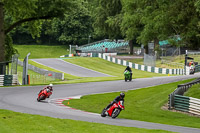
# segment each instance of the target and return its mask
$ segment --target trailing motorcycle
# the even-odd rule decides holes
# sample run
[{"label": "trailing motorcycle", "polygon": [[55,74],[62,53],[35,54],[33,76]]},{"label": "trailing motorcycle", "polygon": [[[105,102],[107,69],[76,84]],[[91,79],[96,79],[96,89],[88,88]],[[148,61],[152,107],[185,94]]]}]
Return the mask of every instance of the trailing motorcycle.
[{"label": "trailing motorcycle", "polygon": [[109,117],[115,118],[119,115],[121,111],[125,109],[124,105],[124,101],[120,100],[122,101],[117,102],[119,103],[114,103],[111,107],[106,110],[107,109],[103,109],[103,110],[101,114],[102,117],[111,116]]},{"label": "trailing motorcycle", "polygon": [[40,91],[38,95],[37,101],[40,102],[41,100],[45,100],[47,97],[48,99],[51,94],[52,96],[52,92],[48,89],[44,89]]},{"label": "trailing motorcycle", "polygon": [[124,73],[125,79],[125,83],[127,80],[131,81],[132,79],[131,73],[130,72],[126,70]]}]

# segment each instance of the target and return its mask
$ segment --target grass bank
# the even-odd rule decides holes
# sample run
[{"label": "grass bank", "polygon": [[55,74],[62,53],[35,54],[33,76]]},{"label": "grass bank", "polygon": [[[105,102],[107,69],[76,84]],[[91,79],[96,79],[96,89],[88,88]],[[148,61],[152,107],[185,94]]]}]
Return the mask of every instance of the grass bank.
[{"label": "grass bank", "polygon": [[51,132],[56,133],[65,133],[69,132],[76,133],[100,133],[105,132],[116,133],[114,132],[121,133],[133,132],[136,133],[169,133],[169,132],[161,130],[152,130],[144,129],[129,127],[114,126],[103,124],[94,123],[78,121],[65,119],[61,119],[48,117],[43,116],[26,114],[13,112],[13,111],[4,110],[0,110],[0,132],[3,133],[34,133],[38,132],[43,133]]},{"label": "grass bank", "polygon": [[[63,59],[66,61],[83,67],[90,69],[107,74],[117,77],[119,79],[124,79],[124,77],[123,73],[126,67],[127,66],[124,66],[117,64],[101,59],[97,57],[91,58],[80,57],[80,58],[67,59]],[[133,78],[144,78],[160,76],[165,76],[167,75],[153,73],[139,70],[133,69],[132,68],[133,74]],[[113,76],[112,78],[114,78]]]},{"label": "grass bank", "polygon": [[68,47],[69,46],[57,45],[14,45],[14,49],[15,47],[18,51],[20,55],[19,58],[20,59],[24,59],[29,52],[31,53],[31,56],[30,54],[29,59],[44,58],[58,58],[62,55],[64,55],[69,54]]},{"label": "grass bank", "polygon": [[[187,80],[183,81],[167,84],[151,87],[141,89],[137,90],[132,90],[125,92],[126,96],[125,97],[125,111],[122,111],[118,118],[121,118],[144,121],[173,125],[191,127],[200,128],[200,119],[195,117],[189,116],[188,115],[161,109],[161,107],[167,103],[169,94],[174,91],[178,84],[186,83],[187,82],[192,81],[190,80]],[[102,109],[106,107],[109,103],[111,101],[117,96],[119,95],[119,92],[115,93],[111,93],[101,94],[89,95],[81,97],[81,99],[75,99],[67,101],[64,101],[64,105],[65,104],[74,108],[91,112],[100,113],[101,113]],[[69,105],[66,103],[70,103]]]},{"label": "grass bank", "polygon": [[187,92],[186,91],[184,95],[190,97],[196,98],[200,99],[200,84],[195,84],[197,85],[194,85],[190,88],[189,89]]},{"label": "grass bank", "polygon": [[[91,69],[95,71],[101,72],[112,76],[110,77],[79,77],[64,73],[65,80],[63,81],[57,80],[59,81],[51,81],[52,83],[57,84],[67,84],[74,83],[93,82],[99,82],[106,81],[119,80],[123,80],[124,78],[123,71],[125,70],[125,66],[124,66],[110,62],[107,61],[96,57],[95,58],[85,57],[76,57],[72,58],[64,59],[66,61],[74,64],[79,65],[86,68]],[[152,73],[134,69],[132,69],[133,73],[133,79],[138,78],[145,78],[162,76],[166,76],[167,75]],[[29,60],[29,64],[36,66],[43,69],[50,70],[48,71],[61,72],[57,70],[51,68],[37,63],[33,61]]]}]

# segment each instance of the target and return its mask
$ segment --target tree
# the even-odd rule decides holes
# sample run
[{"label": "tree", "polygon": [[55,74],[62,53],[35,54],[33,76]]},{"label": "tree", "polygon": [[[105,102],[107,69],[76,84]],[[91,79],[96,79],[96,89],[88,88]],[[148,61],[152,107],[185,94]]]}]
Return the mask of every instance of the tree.
[{"label": "tree", "polygon": [[99,34],[112,39],[117,39],[121,38],[120,24],[121,22],[121,8],[122,10],[121,0],[99,0],[98,7],[96,9],[94,17],[95,18],[94,27],[94,28],[98,35]]},{"label": "tree", "polygon": [[[152,1],[144,0],[140,0],[135,1],[131,0],[123,0],[122,2],[124,15],[121,28],[123,33],[127,39],[136,38],[138,43],[146,45],[152,41],[157,45],[158,45],[159,40],[165,40],[175,36],[179,35],[184,43],[188,46],[193,48],[197,48],[199,43],[199,38],[197,37],[199,30],[197,26],[199,21],[199,15],[196,10],[198,6],[198,2],[195,0],[188,1],[186,0],[179,0],[173,1],[175,0],[164,1],[150,0]],[[194,6],[196,1],[196,7]]]},{"label": "tree", "polygon": [[23,25],[21,24],[26,25],[28,26],[28,30],[32,33],[33,37],[39,35],[41,28],[42,21],[38,21],[40,20],[53,19],[51,18],[58,17],[62,17],[65,12],[70,10],[70,8],[72,8],[73,3],[69,0],[25,0],[27,1],[21,0],[14,0],[16,1],[10,0],[1,0],[0,3],[0,54],[0,62],[5,60],[5,47],[4,49],[5,41],[5,36],[11,31],[18,26]]},{"label": "tree", "polygon": [[57,18],[55,18],[51,23],[47,30],[44,32],[48,35],[54,36],[57,41],[63,44],[68,44],[79,45],[86,44],[88,41],[88,37],[92,32],[93,31],[92,27],[92,23],[90,11],[87,9],[88,3],[83,1],[84,0],[77,0],[77,7],[70,12],[64,14],[66,15],[61,19]]}]

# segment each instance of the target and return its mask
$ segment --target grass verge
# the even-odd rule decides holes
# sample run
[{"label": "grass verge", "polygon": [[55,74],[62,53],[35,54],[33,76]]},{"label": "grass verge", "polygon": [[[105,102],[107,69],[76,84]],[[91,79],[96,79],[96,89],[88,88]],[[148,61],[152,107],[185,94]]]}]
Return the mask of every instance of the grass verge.
[{"label": "grass verge", "polygon": [[195,84],[197,85],[194,85],[190,88],[189,89],[184,95],[190,97],[196,98],[200,99],[200,84]]},{"label": "grass verge", "polygon": [[18,51],[20,55],[19,58],[20,59],[24,59],[29,52],[31,53],[31,56],[30,54],[29,59],[42,58],[58,58],[62,55],[66,55],[69,54],[68,47],[69,46],[57,45],[14,45],[14,49],[15,47]]},{"label": "grass verge", "polygon": [[[190,80],[192,79],[168,84],[145,88],[137,90],[131,90],[124,93],[126,94],[125,101],[125,111],[122,111],[119,116],[121,118],[136,120],[151,122],[158,123],[173,125],[191,127],[200,128],[200,119],[196,117],[188,116],[188,115],[161,109],[162,106],[167,103],[169,94],[174,91],[178,84],[186,83],[187,82],[192,81]],[[64,101],[63,103],[74,108],[91,112],[100,113],[101,113],[102,109],[106,107],[110,101],[112,101],[118,94],[119,96],[119,92],[115,93],[109,93],[103,94],[89,95],[81,97],[81,99],[73,99],[68,101]],[[67,104],[69,101],[69,105]]]},{"label": "grass verge", "polygon": [[[74,57],[76,58],[64,59],[64,60],[71,63],[82,66],[83,67],[94,70],[95,71],[101,72],[112,76],[110,77],[79,77],[64,73],[64,76],[65,80],[63,81],[59,80],[51,81],[52,83],[57,84],[67,84],[74,83],[93,82],[99,82],[106,81],[119,80],[123,80],[124,78],[123,71],[125,70],[125,66],[119,65],[99,58],[81,57]],[[167,75],[152,73],[134,69],[132,69],[133,73],[133,79],[136,78],[145,78],[162,76],[166,76]],[[29,64],[33,65],[37,67],[51,71],[57,72],[61,72],[59,71],[54,69],[37,63],[33,61],[29,60]]]},{"label": "grass verge", "polygon": [[125,133],[129,132],[140,133],[168,133],[168,131],[158,130],[151,130],[138,128],[130,127],[113,126],[104,124],[93,123],[64,119],[53,118],[44,116],[34,115],[25,114],[21,113],[17,113],[12,111],[4,110],[0,110],[0,132],[5,133],[12,133],[10,132],[19,133],[34,133],[38,132],[43,133],[51,132],[56,133],[65,133],[69,132],[74,133],[94,133],[110,132]]},{"label": "grass verge", "polygon": [[[90,69],[107,74],[114,76],[116,77],[108,77],[112,79],[115,79],[117,76],[117,79],[124,79],[124,77],[123,73],[126,67],[127,66],[124,66],[117,64],[101,59],[97,57],[89,58],[84,57],[80,57],[80,58],[67,59],[63,59],[66,61],[83,67]],[[153,73],[139,70],[133,69],[132,68],[133,74],[133,78],[143,78],[159,76],[165,76],[167,75]]]}]

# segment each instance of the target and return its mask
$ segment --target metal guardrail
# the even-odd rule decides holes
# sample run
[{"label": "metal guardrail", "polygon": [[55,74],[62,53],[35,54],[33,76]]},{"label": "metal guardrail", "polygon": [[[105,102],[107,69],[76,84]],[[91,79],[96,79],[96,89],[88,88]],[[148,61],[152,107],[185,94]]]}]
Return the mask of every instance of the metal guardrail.
[{"label": "metal guardrail", "polygon": [[177,110],[185,112],[188,112],[193,114],[200,115],[200,99],[198,99],[190,97],[183,96],[179,95],[175,95],[175,102],[174,109]]},{"label": "metal guardrail", "polygon": [[191,97],[183,96],[184,93],[191,87],[195,84],[196,84],[200,83],[200,78],[199,78],[195,80],[187,83],[178,85],[174,92],[172,92],[169,96],[168,104],[169,110],[173,109],[181,111],[188,112],[193,114],[200,115],[200,99],[193,98]]},{"label": "metal guardrail", "polygon": [[[43,69],[37,67],[30,64],[28,64],[28,69],[32,70],[37,73],[47,76],[50,74],[53,75],[50,77],[57,79],[65,80],[64,79],[64,73],[61,73],[50,71]],[[19,60],[18,59],[18,64],[21,66],[23,66],[23,62]]]}]

